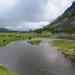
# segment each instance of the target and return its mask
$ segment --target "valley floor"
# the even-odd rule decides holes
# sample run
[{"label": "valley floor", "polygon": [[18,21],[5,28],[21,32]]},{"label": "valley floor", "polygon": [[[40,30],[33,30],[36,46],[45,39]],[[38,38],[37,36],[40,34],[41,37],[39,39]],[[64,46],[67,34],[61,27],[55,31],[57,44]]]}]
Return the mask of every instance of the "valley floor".
[{"label": "valley floor", "polygon": [[[63,55],[59,52],[58,52],[57,48],[54,47],[48,44],[50,43],[47,42],[52,42],[52,41],[57,39],[43,38],[38,38],[37,40],[41,40],[40,44],[38,45],[33,45],[24,41],[11,42],[11,43],[6,46],[2,47],[0,47],[0,64],[2,64],[6,66],[12,70],[13,71],[20,74],[21,75],[75,75],[75,64],[72,64],[69,59],[68,59]],[[37,39],[33,39],[35,40]]]}]

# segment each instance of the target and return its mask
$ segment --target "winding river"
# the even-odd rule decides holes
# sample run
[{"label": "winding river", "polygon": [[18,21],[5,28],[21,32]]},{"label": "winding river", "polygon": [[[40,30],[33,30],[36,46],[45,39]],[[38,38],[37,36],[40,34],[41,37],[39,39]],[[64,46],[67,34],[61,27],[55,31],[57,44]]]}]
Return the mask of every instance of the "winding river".
[{"label": "winding river", "polygon": [[53,47],[48,45],[48,41],[50,41],[53,39],[41,39],[42,41],[40,45],[33,45],[29,44],[24,41],[20,41],[14,42],[11,43],[6,46],[2,47],[0,47],[0,64],[2,64],[14,71],[18,73],[20,75],[75,75],[75,65],[73,64],[61,54],[56,50],[57,49]]}]

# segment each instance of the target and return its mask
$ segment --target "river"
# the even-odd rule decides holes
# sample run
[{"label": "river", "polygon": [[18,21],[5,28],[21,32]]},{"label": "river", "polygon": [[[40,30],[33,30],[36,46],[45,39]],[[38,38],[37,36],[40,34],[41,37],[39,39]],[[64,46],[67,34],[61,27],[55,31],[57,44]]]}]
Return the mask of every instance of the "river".
[{"label": "river", "polygon": [[75,75],[75,65],[70,62],[70,60],[69,60],[63,56],[63,55],[58,52],[56,48],[53,47],[48,45],[48,42],[52,40],[53,39],[41,39],[42,41],[40,45],[33,45],[29,44],[24,41],[20,41],[14,42],[11,43],[6,46],[2,47],[0,47],[0,64],[2,64],[14,71],[18,73],[20,75]]}]

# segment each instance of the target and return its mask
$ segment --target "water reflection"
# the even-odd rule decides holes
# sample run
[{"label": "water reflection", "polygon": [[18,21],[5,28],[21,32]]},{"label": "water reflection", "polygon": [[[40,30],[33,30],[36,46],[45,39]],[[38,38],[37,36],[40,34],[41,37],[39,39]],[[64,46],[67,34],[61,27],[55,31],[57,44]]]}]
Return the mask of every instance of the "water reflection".
[{"label": "water reflection", "polygon": [[23,41],[13,42],[8,45],[5,47],[0,47],[0,64],[4,64],[5,65],[14,71],[18,72],[20,75],[75,75],[75,68],[72,66],[75,66],[71,64],[69,60],[68,60],[63,56],[56,51],[53,47],[49,47],[46,41],[46,40],[42,42],[40,46],[35,45],[35,46],[28,44],[27,43]]}]

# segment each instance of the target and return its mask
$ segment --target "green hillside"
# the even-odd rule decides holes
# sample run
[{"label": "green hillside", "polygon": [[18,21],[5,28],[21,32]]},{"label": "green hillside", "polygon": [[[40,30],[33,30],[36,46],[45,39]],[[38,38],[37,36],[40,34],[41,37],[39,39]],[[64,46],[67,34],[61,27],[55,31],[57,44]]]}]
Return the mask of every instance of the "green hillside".
[{"label": "green hillside", "polygon": [[73,2],[72,6],[67,9],[64,13],[64,14],[57,18],[54,22],[43,28],[36,30],[38,32],[47,31],[51,31],[53,33],[65,32],[68,33],[75,33],[75,2]]}]

